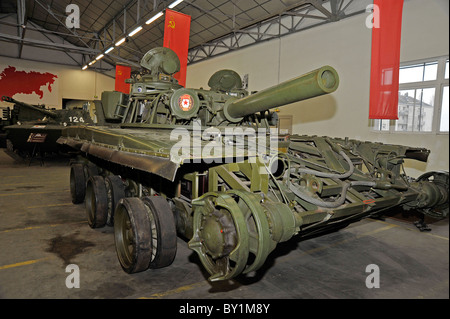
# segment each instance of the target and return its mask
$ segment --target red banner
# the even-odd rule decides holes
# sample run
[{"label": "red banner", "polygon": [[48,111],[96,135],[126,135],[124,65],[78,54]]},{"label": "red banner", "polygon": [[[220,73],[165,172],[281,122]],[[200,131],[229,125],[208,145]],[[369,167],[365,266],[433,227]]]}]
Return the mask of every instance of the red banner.
[{"label": "red banner", "polygon": [[374,21],[372,29],[372,45],[371,68],[370,96],[369,119],[398,119],[398,101],[399,79],[400,53],[401,36],[402,16],[403,0],[374,0],[374,11],[373,15]]},{"label": "red banner", "polygon": [[125,80],[130,78],[131,76],[131,67],[127,66],[120,65],[116,65],[115,84],[115,91],[123,92],[124,93],[129,94],[130,92],[130,84],[126,83],[125,84]]},{"label": "red banner", "polygon": [[176,73],[174,76],[178,81],[180,85],[185,86],[186,82],[187,61],[189,45],[190,26],[191,18],[190,16],[167,9],[166,10],[163,46],[172,49],[178,56],[180,60],[180,72]]}]

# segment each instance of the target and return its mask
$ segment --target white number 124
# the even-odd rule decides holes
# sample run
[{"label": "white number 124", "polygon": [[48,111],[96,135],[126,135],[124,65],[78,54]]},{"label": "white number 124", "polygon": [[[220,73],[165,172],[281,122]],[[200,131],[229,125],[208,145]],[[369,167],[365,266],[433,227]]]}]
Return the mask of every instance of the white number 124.
[{"label": "white number 124", "polygon": [[69,117],[69,121],[72,122],[77,123],[79,122],[84,123],[84,119],[81,117]]}]

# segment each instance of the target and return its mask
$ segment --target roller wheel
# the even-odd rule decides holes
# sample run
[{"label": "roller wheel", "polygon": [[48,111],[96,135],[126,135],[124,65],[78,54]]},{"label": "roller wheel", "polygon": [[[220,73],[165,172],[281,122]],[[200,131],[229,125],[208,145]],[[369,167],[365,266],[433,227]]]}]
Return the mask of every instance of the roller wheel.
[{"label": "roller wheel", "polygon": [[147,270],[149,268],[161,268],[169,265],[173,262],[176,252],[176,232],[174,218],[170,207],[165,199],[161,197],[145,197],[141,199],[133,197],[131,198],[124,198],[120,200],[116,208],[114,220],[114,230],[117,255],[120,263],[125,272],[130,273],[134,273]]},{"label": "roller wheel", "polygon": [[150,196],[144,197],[142,199],[148,210],[151,225],[152,243],[152,255],[149,268],[161,268],[170,265],[173,261],[175,257],[177,248],[177,237],[175,220],[170,206],[165,198],[158,196]]},{"label": "roller wheel", "polygon": [[114,225],[114,212],[117,205],[120,200],[125,197],[125,186],[120,176],[114,175],[105,177],[105,182],[108,200],[108,204],[107,219],[106,223],[109,227]]},{"label": "roller wheel", "polygon": [[442,219],[448,217],[449,213],[449,171],[431,171],[433,172],[428,172],[418,177],[417,181],[426,181],[432,183],[437,186],[440,192],[439,202],[433,207],[420,209],[418,211],[422,213],[436,219]]},{"label": "roller wheel", "polygon": [[88,223],[91,228],[98,228],[102,227],[106,224],[108,209],[108,203],[107,192],[105,182],[103,177],[96,175],[98,176],[92,176],[88,181],[86,185],[86,190],[85,203]]},{"label": "roller wheel", "polygon": [[119,261],[124,271],[130,274],[147,270],[149,266],[152,256],[152,243],[151,224],[147,208],[141,199],[134,197],[130,197],[121,199],[116,207],[114,219],[114,231],[116,251]]},{"label": "roller wheel", "polygon": [[71,165],[70,176],[70,190],[73,204],[78,204],[83,202],[85,198],[86,186],[86,179],[84,173],[83,166],[84,165],[77,163]]}]

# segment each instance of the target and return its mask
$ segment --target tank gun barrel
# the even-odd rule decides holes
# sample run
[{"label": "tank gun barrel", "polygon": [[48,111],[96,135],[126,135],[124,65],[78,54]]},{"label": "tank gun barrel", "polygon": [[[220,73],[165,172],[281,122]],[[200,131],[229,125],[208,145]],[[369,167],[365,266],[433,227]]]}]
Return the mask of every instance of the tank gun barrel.
[{"label": "tank gun barrel", "polygon": [[224,106],[223,112],[228,121],[235,122],[239,122],[245,116],[264,111],[277,107],[304,100],[325,94],[331,93],[335,91],[339,84],[339,78],[335,69],[329,66],[324,66],[320,68],[290,80],[284,82],[272,87],[263,90],[243,98],[230,100]]},{"label": "tank gun barrel", "polygon": [[49,110],[45,110],[45,109],[34,106],[30,104],[25,103],[20,101],[18,101],[8,96],[3,96],[2,99],[2,101],[13,103],[22,107],[22,106],[32,110],[34,110],[52,118],[58,117],[56,113]]}]

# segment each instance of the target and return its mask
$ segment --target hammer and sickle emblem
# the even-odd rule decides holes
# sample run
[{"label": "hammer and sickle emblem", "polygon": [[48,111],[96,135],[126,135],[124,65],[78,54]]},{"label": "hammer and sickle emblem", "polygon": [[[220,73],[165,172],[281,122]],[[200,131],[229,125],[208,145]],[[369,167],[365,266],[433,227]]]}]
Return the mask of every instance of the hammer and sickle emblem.
[{"label": "hammer and sickle emblem", "polygon": [[175,22],[173,17],[170,17],[170,20],[168,26],[169,27],[173,29],[175,29]]}]

